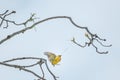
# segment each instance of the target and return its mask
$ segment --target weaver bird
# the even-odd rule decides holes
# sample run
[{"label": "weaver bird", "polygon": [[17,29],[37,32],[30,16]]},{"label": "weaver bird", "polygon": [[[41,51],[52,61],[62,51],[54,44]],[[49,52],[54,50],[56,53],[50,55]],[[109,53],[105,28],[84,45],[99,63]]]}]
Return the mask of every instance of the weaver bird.
[{"label": "weaver bird", "polygon": [[54,53],[48,52],[44,52],[44,53],[48,58],[48,59],[54,67],[56,65],[61,61],[61,55],[55,55]]}]

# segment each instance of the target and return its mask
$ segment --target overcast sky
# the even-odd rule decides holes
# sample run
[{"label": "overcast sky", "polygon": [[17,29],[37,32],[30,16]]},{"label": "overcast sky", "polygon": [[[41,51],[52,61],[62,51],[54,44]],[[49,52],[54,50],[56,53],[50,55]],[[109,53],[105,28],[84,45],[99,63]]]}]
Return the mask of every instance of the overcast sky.
[{"label": "overcast sky", "polygon": [[[69,21],[70,20],[62,19],[53,20],[40,24],[33,29],[26,32],[15,37],[0,45],[0,59],[1,61],[12,58],[18,57],[29,56],[38,57],[42,57],[47,59],[47,57],[43,55],[43,52],[48,51],[53,52],[57,54],[61,54],[62,56],[62,61],[55,67],[51,66],[50,62],[49,64],[50,68],[53,72],[56,75],[60,77],[58,80],[120,80],[120,52],[119,54],[120,45],[119,47],[120,41],[120,35],[119,37],[120,31],[120,1],[118,0],[1,0],[0,3],[0,13],[4,12],[6,10],[10,10],[10,11],[14,10],[18,13],[11,15],[10,19],[15,20],[18,22],[22,22],[28,18],[32,12],[37,14],[35,15],[41,19],[43,19],[54,16],[70,16],[76,23],[77,24],[81,26],[87,26],[91,32],[96,33],[101,37],[107,39],[107,42],[104,44],[109,44],[109,43],[113,45],[112,47],[108,48],[101,47],[100,45],[97,45],[101,51],[105,51],[108,50],[110,54],[104,55],[103,53],[103,55],[96,53],[94,48],[92,47],[81,48],[73,44],[70,40],[75,36],[76,40],[82,44],[84,44],[85,40],[87,40],[84,36],[85,31],[79,29],[72,25]],[[35,79],[35,77],[25,72],[10,68],[6,67],[0,65],[0,79],[3,80],[31,80]],[[0,39],[3,39],[6,35],[18,30],[22,28],[17,28],[13,25],[9,25],[11,26],[6,30],[0,30],[1,32]],[[52,80],[52,79],[49,74],[47,76],[51,78],[47,80]],[[38,68],[34,68],[34,70],[38,72]]]}]

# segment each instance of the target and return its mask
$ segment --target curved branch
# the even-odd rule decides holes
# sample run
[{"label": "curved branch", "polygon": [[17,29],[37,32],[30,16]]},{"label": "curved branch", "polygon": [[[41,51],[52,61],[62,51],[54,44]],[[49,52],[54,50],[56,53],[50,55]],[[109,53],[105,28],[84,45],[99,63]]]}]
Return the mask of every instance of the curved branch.
[{"label": "curved branch", "polygon": [[[65,16],[56,16],[54,17],[50,17],[39,21],[35,23],[29,27],[25,27],[25,28],[13,33],[9,35],[5,38],[0,41],[0,45],[1,44],[15,36],[21,33],[25,33],[24,32],[31,29],[39,24],[44,22],[47,21],[55,19],[67,19],[76,27],[80,29],[85,29],[89,35],[88,38],[90,41],[89,43],[86,42],[84,46],[83,44],[83,46],[74,41],[71,41],[81,47],[86,47],[87,44],[89,46],[93,43],[94,39],[98,38],[97,39],[99,40],[106,41],[106,39],[103,39],[101,38],[96,34],[91,33],[87,27],[82,27],[78,25],[73,21],[71,17]],[[30,21],[31,20],[35,20],[33,19],[34,13],[26,22],[20,23],[26,25],[26,23]],[[98,40],[97,42],[101,44]],[[10,23],[14,23],[16,22],[12,22]],[[93,44],[92,46],[94,47]],[[15,25],[17,25],[16,23]],[[90,36],[90,37],[89,38],[89,36]],[[109,47],[110,47],[110,46],[109,45]],[[95,46],[95,48],[96,48],[96,47]]]},{"label": "curved branch", "polygon": [[[6,22],[6,26],[2,28],[6,28],[10,25],[8,24],[11,23],[17,26],[19,26],[24,25],[26,28],[27,23],[33,21],[33,23],[35,19],[36,19],[38,18],[34,18],[35,14],[31,14],[31,16],[25,21],[21,23],[17,23],[14,21],[7,19],[5,18],[8,16],[14,13],[15,13],[17,12],[13,11],[9,13],[7,12],[10,10],[6,10],[3,14],[0,14],[0,20],[1,18],[0,24],[0,28],[2,26],[3,22]],[[8,14],[7,15],[7,13],[8,13]]]},{"label": "curved branch", "polygon": [[97,39],[95,39],[98,43],[105,47],[111,47],[113,45],[109,44],[111,45],[105,45]]},{"label": "curved branch", "polygon": [[19,60],[32,59],[38,60],[42,60],[42,58],[30,57],[24,57],[20,58],[15,58],[8,60],[3,61],[3,63],[15,61]]},{"label": "curved branch", "polygon": [[0,62],[0,64],[6,66],[10,67],[17,68],[20,70],[22,70],[32,74],[37,77],[41,79],[44,79],[42,77],[38,75],[34,72],[30,70],[24,68],[18,65],[14,65],[6,63]]},{"label": "curved branch", "polygon": [[[23,70],[24,71],[32,74],[38,78],[38,80],[45,80],[44,76],[45,77],[44,69],[43,71],[42,64],[44,63],[49,73],[53,76],[54,80],[58,80],[56,78],[58,77],[55,77],[55,76],[49,68],[47,64],[47,63],[46,59],[42,58],[32,57],[23,57],[21,58],[15,58],[8,60],[6,60],[2,62],[0,62],[0,65],[2,65],[10,67],[16,68],[20,70]],[[7,64],[10,62],[21,60],[30,60],[28,59],[35,60],[40,60],[35,63],[31,65],[24,66],[11,64]],[[38,74],[31,70],[25,68],[33,67],[37,65],[39,65],[40,68],[42,72],[42,77],[38,75]]]},{"label": "curved branch", "polygon": [[45,74],[42,67],[42,64],[40,62],[39,66],[41,70],[43,75],[42,78],[46,77],[45,76]]},{"label": "curved branch", "polygon": [[31,29],[39,24],[44,22],[47,21],[55,19],[64,18],[70,20],[70,21],[74,26],[79,28],[84,29],[91,35],[94,36],[94,34],[93,34],[89,31],[87,27],[82,27],[78,25],[74,22],[73,21],[71,17],[65,16],[54,16],[56,17],[52,17],[41,20],[35,23],[31,26],[18,31],[13,33],[14,34],[12,34],[8,36],[2,40],[0,41],[0,45],[1,44],[7,40],[15,36],[16,35],[21,34],[19,33],[24,33],[26,31]]},{"label": "curved branch", "polygon": [[7,13],[9,10],[6,10],[4,13],[0,14],[0,16],[1,16]]},{"label": "curved branch", "polygon": [[15,58],[8,60],[2,62],[5,63],[16,61],[20,60],[24,60],[28,59],[26,60],[30,59],[34,60],[32,59],[36,60],[40,60],[39,61],[33,64],[25,66],[20,66],[25,68],[32,67],[41,63],[42,59],[42,58],[30,57],[23,57],[21,58]]},{"label": "curved branch", "polygon": [[78,44],[78,41],[77,43],[74,37],[73,38],[71,41],[75,44],[83,48],[87,46],[88,44],[86,41],[84,45]]},{"label": "curved branch", "polygon": [[[3,14],[0,14],[1,21],[0,24],[0,28],[5,20],[5,22],[6,22],[6,27],[3,28],[7,28],[8,26],[8,24],[9,20],[6,20],[5,19],[6,17],[14,13],[15,13],[17,12],[13,11],[7,14],[7,12],[10,10],[6,10]],[[2,18],[2,16],[3,16],[3,17]]]},{"label": "curved branch", "polygon": [[44,60],[46,67],[50,74],[53,76],[54,80],[57,80],[58,77],[57,77],[52,73],[47,64],[47,62],[48,61]]},{"label": "curved branch", "polygon": [[102,54],[107,54],[108,52],[109,51],[103,52],[98,51],[98,49],[92,42],[92,45],[96,50],[97,53]]}]

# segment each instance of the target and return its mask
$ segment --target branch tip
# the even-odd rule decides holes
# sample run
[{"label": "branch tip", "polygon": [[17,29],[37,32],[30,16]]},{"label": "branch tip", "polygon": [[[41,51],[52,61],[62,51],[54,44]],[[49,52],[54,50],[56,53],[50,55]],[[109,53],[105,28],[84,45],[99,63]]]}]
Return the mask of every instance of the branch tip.
[{"label": "branch tip", "polygon": [[16,13],[16,11],[12,11],[12,13]]}]

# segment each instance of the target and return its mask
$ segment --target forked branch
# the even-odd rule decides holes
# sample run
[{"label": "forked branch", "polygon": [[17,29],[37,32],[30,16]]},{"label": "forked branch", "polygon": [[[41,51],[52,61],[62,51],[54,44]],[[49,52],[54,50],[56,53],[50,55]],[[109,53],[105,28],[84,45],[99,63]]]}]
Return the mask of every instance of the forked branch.
[{"label": "forked branch", "polygon": [[[57,76],[56,78],[55,76],[49,68],[47,64],[47,60],[42,58],[30,57],[23,57],[21,58],[15,58],[8,60],[0,62],[0,65],[2,65],[15,68],[26,72],[30,73],[38,78],[36,79],[39,80],[46,80],[45,77],[45,75],[42,67],[44,66],[42,66],[44,63],[48,71],[51,75],[52,77],[53,75],[53,79],[56,80],[57,80]],[[26,65],[25,66],[21,65],[11,64],[9,63],[11,62],[15,61],[13,62],[17,61],[19,61],[17,60],[21,61],[25,60],[23,61],[28,60],[36,60],[34,64]],[[40,70],[41,70],[43,76],[41,76],[34,71],[29,69],[31,67],[38,66],[36,65],[40,66]]]},{"label": "forked branch", "polygon": [[[104,54],[108,53],[108,51],[104,52],[98,51],[98,47],[94,44],[94,41],[97,41],[101,46],[106,47],[110,47],[113,45],[105,45],[101,42],[104,41],[106,41],[106,39],[103,39],[96,34],[93,34],[87,27],[83,27],[78,25],[73,21],[71,17],[67,16],[57,16],[53,17],[50,17],[39,21],[34,23],[30,26],[20,30],[12,33],[12,34],[9,35],[5,38],[1,40],[0,39],[0,44],[1,44],[15,36],[21,33],[23,33],[28,30],[29,30],[38,25],[41,23],[51,20],[56,19],[67,19],[76,27],[80,29],[82,29],[86,30],[87,33],[85,35],[89,40],[89,42],[85,42],[85,45],[82,45],[78,43],[75,39],[74,37],[73,40],[71,40],[73,43],[79,46],[85,48],[83,47],[89,46],[87,47],[92,46],[96,49],[96,51],[97,53]],[[4,20],[6,22],[7,26],[5,27],[8,27],[8,23],[12,23],[17,26],[20,25],[25,25],[26,26],[26,24],[31,21],[35,21],[33,20],[37,18],[33,18],[35,14],[32,14],[30,18],[24,22],[23,22],[19,24],[18,24],[14,21],[9,20],[5,19],[7,15],[8,16],[11,15],[11,14],[16,12],[14,11],[13,11],[7,14],[8,10],[4,12],[5,13],[0,14],[0,18],[2,19],[0,27],[2,26]]]}]

